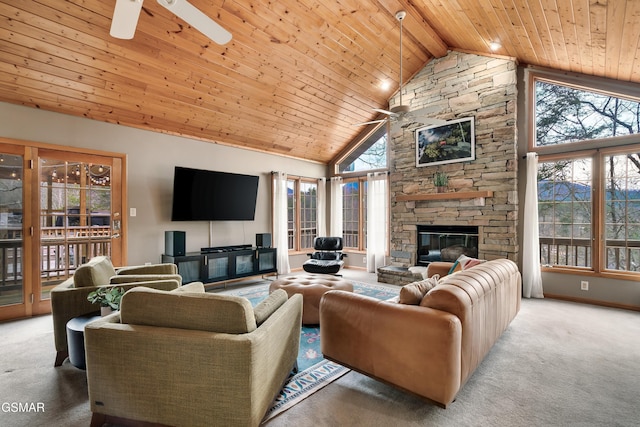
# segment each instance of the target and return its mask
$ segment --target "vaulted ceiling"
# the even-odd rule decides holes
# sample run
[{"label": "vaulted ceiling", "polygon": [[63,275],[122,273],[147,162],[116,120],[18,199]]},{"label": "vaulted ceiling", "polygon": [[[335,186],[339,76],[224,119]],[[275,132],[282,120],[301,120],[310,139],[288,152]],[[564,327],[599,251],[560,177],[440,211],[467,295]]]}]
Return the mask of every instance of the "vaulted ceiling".
[{"label": "vaulted ceiling", "polygon": [[[133,40],[114,39],[109,34],[115,0],[0,0],[0,101],[7,102],[124,125],[326,163],[347,145],[363,128],[352,124],[377,118],[373,107],[383,108],[399,86],[399,25],[394,13],[404,9],[403,72],[405,82],[431,60],[445,55],[449,50],[514,57],[520,64],[528,64],[640,83],[640,0],[293,0],[189,0],[192,4],[231,32],[234,38],[227,45],[217,45],[153,0],[145,0]],[[490,42],[500,42],[501,48],[491,52]],[[392,82],[389,90],[379,88],[383,81]]]}]

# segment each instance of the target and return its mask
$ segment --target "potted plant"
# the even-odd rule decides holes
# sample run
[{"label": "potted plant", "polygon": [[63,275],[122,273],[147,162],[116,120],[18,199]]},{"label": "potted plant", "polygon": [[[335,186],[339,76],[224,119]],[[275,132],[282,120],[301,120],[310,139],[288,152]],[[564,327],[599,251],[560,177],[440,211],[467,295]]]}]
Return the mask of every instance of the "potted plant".
[{"label": "potted plant", "polygon": [[446,192],[446,189],[448,185],[448,175],[444,172],[436,172],[433,177],[433,181],[435,186],[438,193],[441,193]]},{"label": "potted plant", "polygon": [[114,287],[102,286],[87,295],[87,300],[92,303],[99,303],[101,308],[101,315],[106,315],[115,310],[119,310],[120,303],[122,296],[125,292],[123,288],[119,287]]}]

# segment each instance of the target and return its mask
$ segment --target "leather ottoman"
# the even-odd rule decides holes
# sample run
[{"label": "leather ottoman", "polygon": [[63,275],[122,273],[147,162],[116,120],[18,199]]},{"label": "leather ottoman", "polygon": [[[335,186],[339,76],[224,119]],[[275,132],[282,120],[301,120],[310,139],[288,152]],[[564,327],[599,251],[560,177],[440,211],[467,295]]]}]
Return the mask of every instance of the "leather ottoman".
[{"label": "leather ottoman", "polygon": [[271,283],[269,290],[271,292],[277,289],[282,289],[286,291],[288,295],[299,294],[303,294],[303,308],[302,323],[308,325],[319,324],[319,306],[322,296],[327,292],[331,290],[343,290],[353,292],[353,286],[351,282],[339,277],[327,274],[304,274],[277,279]]}]

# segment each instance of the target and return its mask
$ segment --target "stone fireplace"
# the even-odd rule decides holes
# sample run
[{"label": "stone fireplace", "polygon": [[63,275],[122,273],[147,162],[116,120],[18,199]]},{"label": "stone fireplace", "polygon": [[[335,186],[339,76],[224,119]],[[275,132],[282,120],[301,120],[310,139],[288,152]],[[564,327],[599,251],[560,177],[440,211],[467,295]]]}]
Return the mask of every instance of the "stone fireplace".
[{"label": "stone fireplace", "polygon": [[[517,235],[518,212],[516,111],[517,91],[516,63],[508,59],[487,57],[452,51],[445,57],[432,60],[403,89],[411,110],[422,108],[432,109],[434,118],[450,120],[466,117],[475,117],[475,159],[463,162],[424,166],[416,166],[415,131],[418,127],[407,127],[390,133],[390,156],[391,236],[390,265],[407,267],[431,262],[429,255],[444,248],[425,250],[427,235],[422,233],[425,228],[433,226],[471,228],[467,236],[451,242],[447,246],[465,246],[458,251],[476,251],[476,257],[483,259],[507,258],[517,262],[519,249]],[[445,172],[449,178],[449,186],[446,193],[437,193],[432,176],[437,172]],[[390,108],[398,102],[397,96],[390,101]]]}]

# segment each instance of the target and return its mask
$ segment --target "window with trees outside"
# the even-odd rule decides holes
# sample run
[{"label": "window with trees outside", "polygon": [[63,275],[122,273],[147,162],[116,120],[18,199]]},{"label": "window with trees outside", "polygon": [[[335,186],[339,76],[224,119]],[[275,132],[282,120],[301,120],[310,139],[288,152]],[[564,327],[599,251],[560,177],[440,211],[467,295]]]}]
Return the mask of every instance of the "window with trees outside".
[{"label": "window with trees outside", "polygon": [[601,273],[636,276],[640,273],[640,143],[640,102],[620,95],[602,92],[546,79],[534,78],[535,126],[534,150],[539,153],[538,184],[539,238],[542,265],[574,270],[579,269]]},{"label": "window with trees outside", "polygon": [[372,171],[384,170],[388,168],[387,148],[388,136],[387,122],[383,122],[371,130],[354,149],[337,164],[336,172],[343,176],[343,244],[345,248],[361,251],[366,251],[366,235],[367,225],[366,221],[367,191],[367,178],[365,174]]},{"label": "window with trees outside", "polygon": [[353,151],[338,163],[337,168],[337,172],[341,174],[374,170],[385,169],[388,167],[387,160],[387,142],[388,136],[386,123],[381,123],[367,136],[363,140]]},{"label": "window with trees outside", "polygon": [[288,195],[287,194],[288,217],[288,250],[301,251],[313,248],[313,242],[317,234],[317,224],[316,220],[317,212],[317,197],[318,181],[299,178],[295,178],[289,177],[287,181]]},{"label": "window with trees outside", "polygon": [[362,251],[366,250],[366,195],[367,181],[366,177],[345,179],[343,187],[343,246],[349,248]]}]

